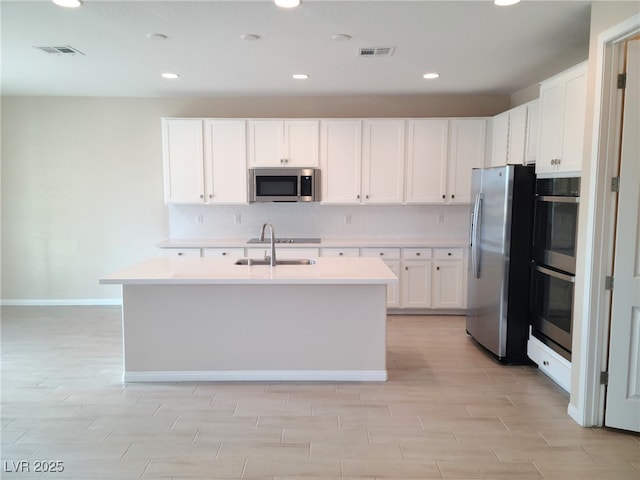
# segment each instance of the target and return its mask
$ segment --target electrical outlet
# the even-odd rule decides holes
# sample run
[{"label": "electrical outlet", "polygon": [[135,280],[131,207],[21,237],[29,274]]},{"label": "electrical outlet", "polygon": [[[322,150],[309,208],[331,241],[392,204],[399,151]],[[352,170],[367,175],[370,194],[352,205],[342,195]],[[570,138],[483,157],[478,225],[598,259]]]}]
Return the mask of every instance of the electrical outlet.
[{"label": "electrical outlet", "polygon": [[346,224],[350,224],[352,223],[352,219],[351,214],[346,214],[345,217],[345,222]]},{"label": "electrical outlet", "polygon": [[445,214],[441,212],[442,213],[438,213],[438,223],[443,224],[445,223]]},{"label": "electrical outlet", "polygon": [[196,222],[199,224],[203,224],[203,214],[197,214],[196,217]]},{"label": "electrical outlet", "polygon": [[241,214],[239,213],[235,213],[233,217],[234,219],[234,224],[238,225],[241,224]]}]

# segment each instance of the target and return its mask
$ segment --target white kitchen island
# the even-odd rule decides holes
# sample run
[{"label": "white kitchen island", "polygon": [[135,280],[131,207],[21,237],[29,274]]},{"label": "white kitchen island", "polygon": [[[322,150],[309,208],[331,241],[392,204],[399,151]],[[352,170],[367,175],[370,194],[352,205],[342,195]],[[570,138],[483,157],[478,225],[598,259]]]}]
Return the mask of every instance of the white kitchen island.
[{"label": "white kitchen island", "polygon": [[379,258],[318,258],[312,265],[235,265],[236,258],[158,257],[135,265],[101,279],[100,284],[122,284],[124,363],[124,382],[206,381],[383,381],[387,380],[386,359],[386,285],[399,280]]}]

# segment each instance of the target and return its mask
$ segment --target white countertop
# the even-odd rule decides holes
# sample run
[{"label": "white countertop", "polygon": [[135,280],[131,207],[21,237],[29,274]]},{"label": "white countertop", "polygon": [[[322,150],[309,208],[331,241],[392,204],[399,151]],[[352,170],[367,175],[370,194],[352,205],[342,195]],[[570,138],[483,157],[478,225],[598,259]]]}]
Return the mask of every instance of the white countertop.
[{"label": "white countertop", "polygon": [[[417,248],[424,247],[439,248],[468,247],[468,239],[424,238],[387,238],[355,237],[353,238],[322,238],[320,243],[313,243],[277,244],[277,248],[313,247],[320,248],[359,248],[380,247]],[[158,243],[157,246],[161,248],[223,248],[246,247],[259,247],[264,244],[248,244],[248,238],[228,238],[226,239],[168,239]]]},{"label": "white countertop", "polygon": [[399,282],[397,278],[381,259],[373,257],[337,258],[318,257],[314,265],[279,265],[275,267],[261,266],[233,265],[238,257],[156,257],[134,265],[100,279],[100,284],[146,285],[170,284],[174,285],[205,284],[377,284],[390,284]]}]

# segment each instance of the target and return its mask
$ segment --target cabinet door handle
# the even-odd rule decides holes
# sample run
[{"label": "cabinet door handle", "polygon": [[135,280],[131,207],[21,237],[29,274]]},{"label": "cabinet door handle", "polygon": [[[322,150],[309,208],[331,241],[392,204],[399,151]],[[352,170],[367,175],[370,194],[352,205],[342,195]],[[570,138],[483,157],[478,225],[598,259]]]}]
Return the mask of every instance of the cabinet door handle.
[{"label": "cabinet door handle", "polygon": [[406,265],[405,267],[405,271],[408,271],[408,267]]},{"label": "cabinet door handle", "polygon": [[446,199],[446,195],[444,193],[442,196],[443,199]]},{"label": "cabinet door handle", "polygon": [[358,194],[357,197],[357,199],[360,199],[360,194]]},{"label": "cabinet door handle", "polygon": [[439,271],[440,269],[439,265],[438,267],[437,265],[436,270]]},{"label": "cabinet door handle", "polygon": [[367,194],[365,198],[368,199],[369,199],[369,195]]},{"label": "cabinet door handle", "polygon": [[455,195],[453,193],[451,196],[452,199],[455,199]]}]

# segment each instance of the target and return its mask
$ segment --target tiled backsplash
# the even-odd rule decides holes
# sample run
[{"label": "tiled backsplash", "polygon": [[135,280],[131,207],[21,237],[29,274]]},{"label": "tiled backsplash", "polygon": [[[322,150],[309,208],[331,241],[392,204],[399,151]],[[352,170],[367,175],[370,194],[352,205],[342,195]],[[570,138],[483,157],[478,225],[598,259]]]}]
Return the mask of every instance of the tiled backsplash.
[{"label": "tiled backsplash", "polygon": [[338,206],[313,203],[259,203],[248,205],[209,206],[191,206],[169,205],[169,237],[174,239],[193,238],[248,238],[257,236],[264,221],[272,223],[278,237],[322,237],[329,238],[374,237],[429,238],[465,239],[468,235],[470,205],[456,206],[395,205],[391,206],[367,205]]}]

